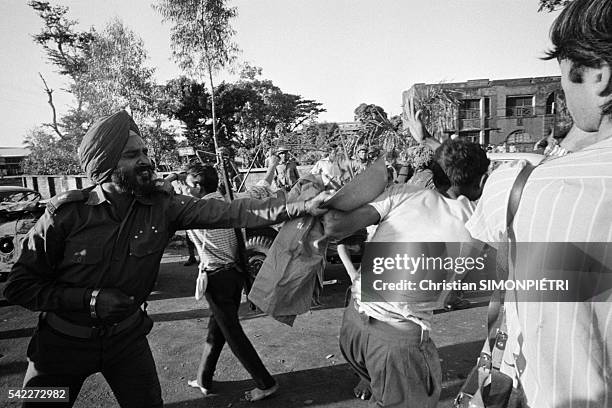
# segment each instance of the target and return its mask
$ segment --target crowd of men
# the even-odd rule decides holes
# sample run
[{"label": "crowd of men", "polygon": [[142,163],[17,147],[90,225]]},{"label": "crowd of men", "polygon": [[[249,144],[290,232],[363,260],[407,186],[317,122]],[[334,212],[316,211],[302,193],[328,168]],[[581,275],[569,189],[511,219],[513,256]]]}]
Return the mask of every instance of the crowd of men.
[{"label": "crowd of men", "polygon": [[[261,190],[246,193],[250,197],[226,203],[217,191],[218,180],[214,169],[203,167],[190,168],[181,195],[154,179],[153,168],[137,126],[125,110],[97,121],[86,133],[78,152],[82,168],[95,185],[91,188],[66,192],[51,199],[46,211],[23,242],[21,254],[9,277],[4,296],[11,302],[42,313],[27,351],[28,364],[24,387],[68,387],[72,406],[86,377],[101,371],[122,407],[162,407],[161,389],[147,337],[154,322],[146,314],[146,302],[155,282],[164,248],[176,230],[187,229],[200,254],[199,294],[207,298],[212,314],[197,378],[189,384],[208,394],[219,354],[225,341],[254,379],[256,387],[246,395],[252,401],[268,397],[279,388],[240,327],[237,311],[243,281],[236,264],[236,228],[262,226],[309,214],[321,218],[327,235],[342,238],[362,228],[377,224],[369,242],[483,242],[496,248],[507,240],[506,210],[514,183],[526,164],[522,161],[496,170],[489,177],[486,153],[480,146],[457,139],[440,143],[430,136],[411,100],[403,117],[419,147],[418,157],[429,163],[413,176],[415,183],[391,183],[379,197],[351,212],[327,211],[319,207],[331,194],[325,191],[305,201],[289,201],[285,192],[299,177],[286,157],[288,149],[280,149],[280,163],[273,162]],[[612,3],[608,0],[574,0],[565,7],[551,28],[552,47],[546,58],[559,60],[562,86],[575,126],[583,131],[579,144],[562,146],[562,153],[550,154],[528,177],[511,228],[515,242],[542,242],[611,243],[612,237]],[[508,337],[502,370],[513,379],[527,407],[612,407],[612,312],[609,291],[604,291],[596,302],[528,302],[509,295],[506,299]],[[423,302],[369,302],[363,298],[361,271],[351,270],[351,296],[342,321],[339,342],[344,357],[361,378],[360,396],[368,396],[375,407],[436,407],[441,393],[441,370],[436,348],[431,337],[433,305]],[[333,185],[342,180],[344,169],[335,169],[332,153],[314,171]],[[358,146],[350,173],[356,174],[368,166],[366,146]],[[609,271],[612,251],[589,254]],[[510,275],[520,279],[533,271],[510,262]],[[274,193],[268,183],[276,177],[282,185]],[[518,245],[516,258],[526,258]]]}]

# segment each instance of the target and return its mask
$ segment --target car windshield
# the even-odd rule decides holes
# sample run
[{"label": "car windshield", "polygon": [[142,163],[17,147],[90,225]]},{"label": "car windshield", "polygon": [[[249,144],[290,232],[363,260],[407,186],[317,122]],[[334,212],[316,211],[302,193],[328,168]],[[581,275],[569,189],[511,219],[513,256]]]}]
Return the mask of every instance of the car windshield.
[{"label": "car windshield", "polygon": [[20,203],[34,201],[38,200],[40,197],[38,193],[34,192],[23,191],[13,192],[10,191],[6,192],[0,192],[0,203]]}]

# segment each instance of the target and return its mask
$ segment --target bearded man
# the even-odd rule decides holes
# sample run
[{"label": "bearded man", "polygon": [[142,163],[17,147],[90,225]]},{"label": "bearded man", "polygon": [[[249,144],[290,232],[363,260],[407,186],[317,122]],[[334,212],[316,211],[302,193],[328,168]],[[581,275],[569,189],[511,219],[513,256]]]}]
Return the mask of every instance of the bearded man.
[{"label": "bearded man", "polygon": [[120,111],[95,123],[84,137],[78,152],[82,168],[95,185],[87,189],[65,192],[51,199],[46,211],[23,242],[21,255],[11,271],[4,294],[9,301],[41,313],[39,323],[29,345],[27,353],[29,363],[24,381],[24,387],[69,387],[69,398],[66,407],[73,404],[85,379],[93,373],[101,372],[109,384],[121,407],[162,407],[161,389],[151,351],[146,336],[150,331],[153,323],[146,313],[146,300],[154,285],[165,246],[177,229],[255,227],[270,224],[307,213],[318,215],[324,212],[317,208],[327,194],[322,194],[307,201],[288,203],[283,193],[265,200],[237,200],[231,203],[172,194],[156,189],[153,168],[137,126],[127,112]]}]

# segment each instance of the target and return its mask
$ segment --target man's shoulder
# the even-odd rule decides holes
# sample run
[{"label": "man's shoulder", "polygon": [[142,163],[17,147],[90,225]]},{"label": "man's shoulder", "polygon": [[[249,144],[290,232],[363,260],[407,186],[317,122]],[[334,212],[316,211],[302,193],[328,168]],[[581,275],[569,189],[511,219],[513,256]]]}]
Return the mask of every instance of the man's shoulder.
[{"label": "man's shoulder", "polygon": [[91,188],[85,189],[69,190],[58,194],[47,201],[46,207],[47,211],[52,215],[56,213],[61,207],[71,203],[84,202],[89,199]]},{"label": "man's shoulder", "polygon": [[386,189],[391,194],[402,194],[408,196],[413,196],[419,194],[428,194],[425,192],[433,190],[427,190],[420,186],[415,185],[410,183],[402,183],[400,184],[394,184]]},{"label": "man's shoulder", "polygon": [[488,178],[484,186],[483,196],[493,190],[503,189],[506,190],[508,185],[512,185],[520,172],[529,162],[525,160],[518,160],[508,163],[504,163],[493,171]]},{"label": "man's shoulder", "polygon": [[368,203],[376,208],[382,205],[390,205],[392,210],[396,210],[402,207],[408,203],[412,202],[425,191],[423,188],[411,184],[403,183],[401,184],[395,184],[387,188],[375,199],[372,202]]}]

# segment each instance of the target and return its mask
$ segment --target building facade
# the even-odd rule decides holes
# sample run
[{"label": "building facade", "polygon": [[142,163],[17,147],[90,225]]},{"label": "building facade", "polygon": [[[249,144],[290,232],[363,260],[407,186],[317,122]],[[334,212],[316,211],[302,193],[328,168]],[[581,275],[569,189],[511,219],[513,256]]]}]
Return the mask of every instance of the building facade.
[{"label": "building facade", "polygon": [[403,107],[407,107],[407,99],[414,94],[419,95],[432,88],[440,89],[450,94],[458,102],[453,104],[452,117],[447,120],[448,125],[438,137],[442,139],[454,134],[485,146],[497,146],[506,151],[532,151],[535,143],[551,134],[556,137],[564,128],[568,128],[569,116],[565,108],[564,98],[559,76],[494,80],[484,79],[468,80],[467,82],[430,84],[416,84],[408,90],[403,92]]},{"label": "building facade", "polygon": [[23,174],[22,163],[25,159],[30,154],[30,150],[26,148],[16,147],[0,147],[0,176],[13,176]]}]

